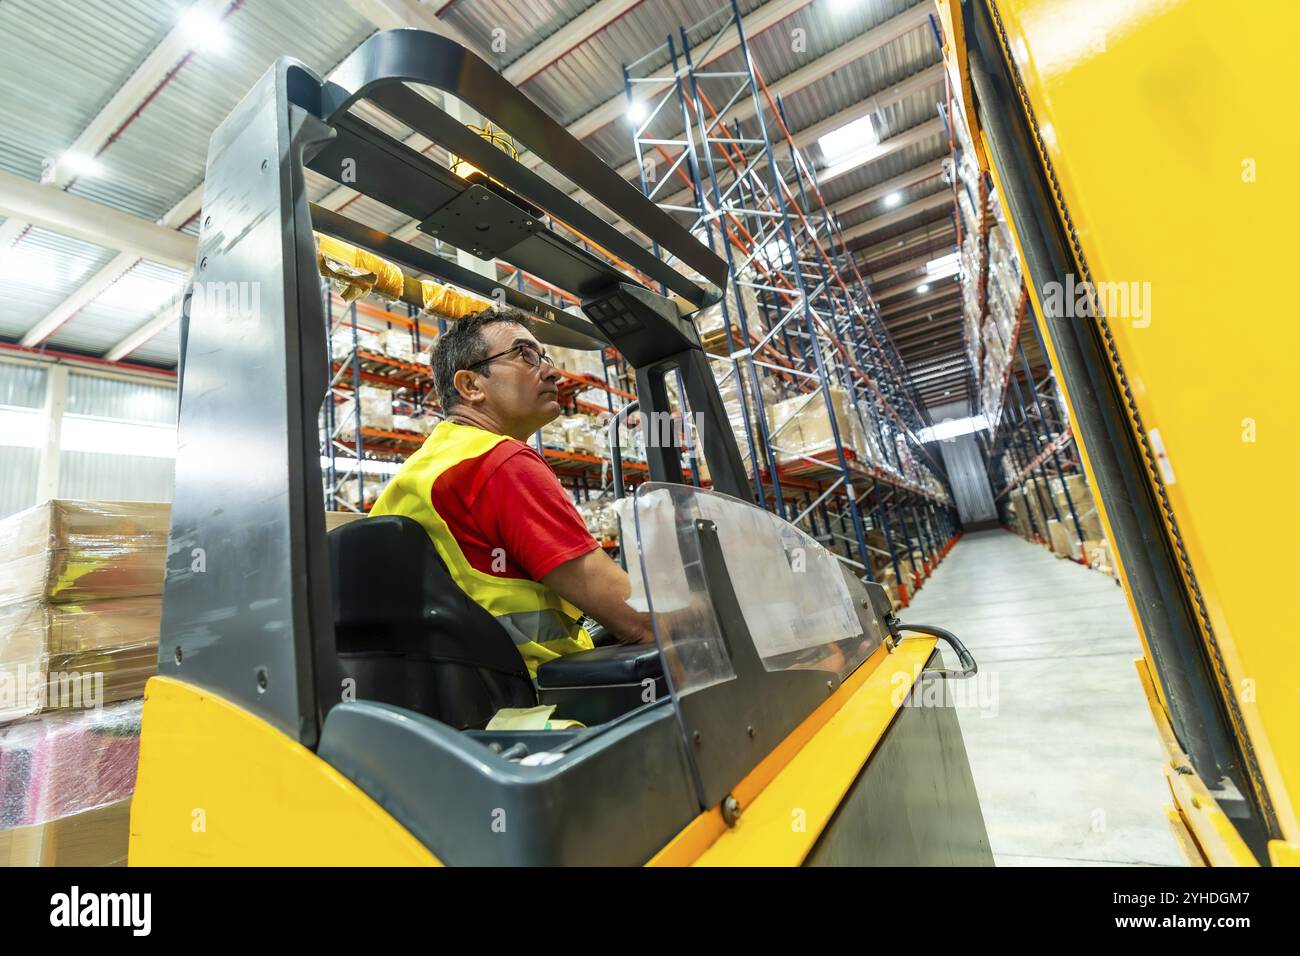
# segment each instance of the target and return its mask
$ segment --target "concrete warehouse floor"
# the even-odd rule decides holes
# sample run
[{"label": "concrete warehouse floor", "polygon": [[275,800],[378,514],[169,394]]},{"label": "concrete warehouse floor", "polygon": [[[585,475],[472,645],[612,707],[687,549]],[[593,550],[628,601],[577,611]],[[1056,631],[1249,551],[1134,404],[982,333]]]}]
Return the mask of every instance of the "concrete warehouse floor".
[{"label": "concrete warehouse floor", "polygon": [[[970,648],[981,669],[976,679],[953,683],[960,721],[995,860],[1002,866],[1185,865],[1162,809],[1171,798],[1161,772],[1162,752],[1133,662],[1142,651],[1122,589],[1110,577],[1065,560],[1002,529],[965,535],[899,618],[949,628]],[[949,666],[956,666],[954,653],[944,653]]]}]

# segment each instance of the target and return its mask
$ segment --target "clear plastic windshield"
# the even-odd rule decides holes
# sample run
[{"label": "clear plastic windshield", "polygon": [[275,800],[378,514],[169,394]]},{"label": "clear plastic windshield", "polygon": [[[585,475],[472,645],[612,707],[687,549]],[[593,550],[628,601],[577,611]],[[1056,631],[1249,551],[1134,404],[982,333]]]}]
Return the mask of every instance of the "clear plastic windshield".
[{"label": "clear plastic windshield", "polygon": [[[634,605],[650,613],[672,691],[677,698],[737,677],[738,654],[751,661],[754,655],[735,645],[741,640],[751,645],[765,671],[820,670],[834,676],[836,685],[880,646],[882,632],[862,588],[820,544],[774,514],[728,496],[693,487],[652,482],[641,485],[621,516]],[[706,569],[707,551],[701,534],[715,535],[725,572],[743,619],[744,627],[727,626],[726,599],[719,596],[717,569]]]}]

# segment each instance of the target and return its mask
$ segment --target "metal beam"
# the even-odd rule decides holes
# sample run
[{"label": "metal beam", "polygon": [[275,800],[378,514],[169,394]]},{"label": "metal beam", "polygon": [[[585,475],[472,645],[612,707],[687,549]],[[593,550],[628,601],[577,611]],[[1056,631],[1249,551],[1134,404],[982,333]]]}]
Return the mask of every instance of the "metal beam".
[{"label": "metal beam", "polygon": [[913,230],[890,238],[872,246],[861,247],[856,251],[857,255],[856,261],[861,269],[869,270],[882,260],[904,252],[912,252],[919,248],[926,247],[936,242],[941,242],[946,245],[955,245],[947,240],[954,234],[955,228],[951,217],[925,223]]},{"label": "metal beam", "polygon": [[941,119],[934,117],[884,140],[853,164],[843,163],[818,171],[819,185],[824,188],[826,183],[858,168],[864,164],[876,161],[907,147],[915,145],[928,137],[944,133],[944,127]]},{"label": "metal beam", "polygon": [[109,361],[119,361],[168,328],[180,318],[181,301],[170,302],[147,321],[118,342],[106,353],[105,358]]},{"label": "metal beam", "polygon": [[935,257],[929,251],[921,255],[890,267],[873,271],[862,269],[864,276],[873,285],[873,293],[876,284],[903,274],[924,266]]},{"label": "metal beam", "polygon": [[112,249],[135,252],[139,256],[186,271],[193,269],[196,240],[190,236],[51,186],[44,186],[20,176],[0,171],[0,213],[18,218],[43,228]]},{"label": "metal beam", "polygon": [[912,187],[918,183],[942,174],[945,160],[941,157],[905,172],[868,189],[848,196],[830,205],[828,210],[834,214],[841,214],[883,199],[892,193]]},{"label": "metal beam", "polygon": [[[756,36],[808,6],[813,0],[777,0],[765,4],[741,19],[741,24],[747,38],[752,41]],[[620,93],[568,125],[569,130],[575,137],[582,139],[624,116],[627,110],[626,97]],[[734,31],[730,31],[713,47],[710,55],[697,65],[697,69],[715,61],[738,48],[740,42]],[[671,82],[670,77],[661,84],[638,84],[642,96],[655,97],[667,90]],[[541,159],[530,153],[521,158],[531,169],[540,164]],[[708,47],[716,33],[700,42],[701,48]]]},{"label": "metal beam", "polygon": [[916,216],[942,208],[952,210],[952,198],[949,190],[943,189],[892,211],[863,221],[843,230],[842,241],[846,243]]},{"label": "metal beam", "polygon": [[[85,281],[41,319],[25,334],[20,344],[27,347],[33,347],[46,339],[81,309],[91,302],[141,260],[134,252],[126,251],[120,253],[93,276]],[[178,229],[183,226],[200,211],[202,199],[202,184],[173,207],[157,223],[169,229]]]},{"label": "metal beam", "polygon": [[521,85],[602,30],[639,4],[642,0],[600,0],[509,64],[501,74],[515,86]]},{"label": "metal beam", "polygon": [[[167,77],[170,71],[192,50],[193,36],[189,30],[177,26],[170,30],[69,146],[66,153],[87,158],[95,156],[132,116],[137,109]],[[184,15],[203,17],[215,21],[220,19],[230,5],[230,0],[196,0]],[[61,189],[76,175],[76,171],[65,164],[56,164],[51,184]]]},{"label": "metal beam", "polygon": [[936,291],[950,289],[954,292],[960,291],[960,284],[956,276],[951,275],[936,279],[926,275],[920,275],[906,278],[889,286],[873,290],[873,294],[878,304],[888,299],[909,293],[923,285],[929,285]]},{"label": "metal beam", "polygon": [[887,319],[909,311],[922,304],[938,301],[949,297],[955,290],[959,289],[959,283],[954,282],[951,289],[946,287],[932,290],[924,294],[910,296],[887,307],[880,307],[880,312],[883,318]]},{"label": "metal beam", "polygon": [[[942,83],[944,77],[942,64],[936,64],[892,86],[879,91],[860,102],[798,131],[792,131],[792,137],[797,147],[803,152],[828,133],[873,112],[878,112],[925,88]],[[889,148],[875,151],[853,169],[867,165],[917,142],[925,136],[940,130],[941,125],[930,128],[924,135],[909,130],[881,142]],[[690,190],[683,189],[660,201],[669,205],[683,204],[690,194]],[[619,169],[626,176],[634,175],[638,169],[633,161]],[[781,170],[787,181],[793,180],[793,170],[787,167]],[[753,115],[752,104],[747,115]],[[808,66],[817,66],[821,59]],[[815,164],[815,157],[806,157]],[[823,175],[819,172],[819,187]],[[779,143],[773,149],[781,149]],[[780,95],[788,95],[788,90]],[[764,164],[758,164],[760,170]]]},{"label": "metal beam", "polygon": [[[165,81],[170,73],[192,50],[192,36],[188,29],[175,27],[168,32],[83,129],[62,154],[91,159],[103,150],[144,101]],[[34,222],[22,216],[12,214],[0,228],[0,252],[7,250]],[[77,173],[70,164],[58,162],[61,157],[51,157],[52,163],[45,178],[46,184],[55,189],[63,189]],[[231,0],[196,0],[185,14],[218,20],[228,9]],[[113,243],[107,243],[108,248],[121,248]],[[98,274],[88,282],[102,280]]]}]

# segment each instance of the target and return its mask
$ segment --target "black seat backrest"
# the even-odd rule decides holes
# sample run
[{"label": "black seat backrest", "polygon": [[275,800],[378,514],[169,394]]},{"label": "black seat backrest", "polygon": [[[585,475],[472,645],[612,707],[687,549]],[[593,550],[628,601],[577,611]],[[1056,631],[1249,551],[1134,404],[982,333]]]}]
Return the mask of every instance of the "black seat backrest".
[{"label": "black seat backrest", "polygon": [[536,693],[522,658],[504,628],[456,585],[423,526],[404,515],[362,518],[328,532],[337,655],[344,680],[353,679],[355,699],[381,701],[414,710],[460,729],[484,726],[499,708],[536,706]]}]

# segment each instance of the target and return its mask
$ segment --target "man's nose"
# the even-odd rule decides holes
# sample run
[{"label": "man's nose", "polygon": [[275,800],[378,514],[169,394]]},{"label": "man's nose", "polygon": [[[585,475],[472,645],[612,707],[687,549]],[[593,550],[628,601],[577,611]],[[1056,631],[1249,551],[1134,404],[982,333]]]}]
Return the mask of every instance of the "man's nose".
[{"label": "man's nose", "polygon": [[544,381],[557,380],[561,377],[561,373],[557,367],[547,362],[542,362],[538,368]]}]

